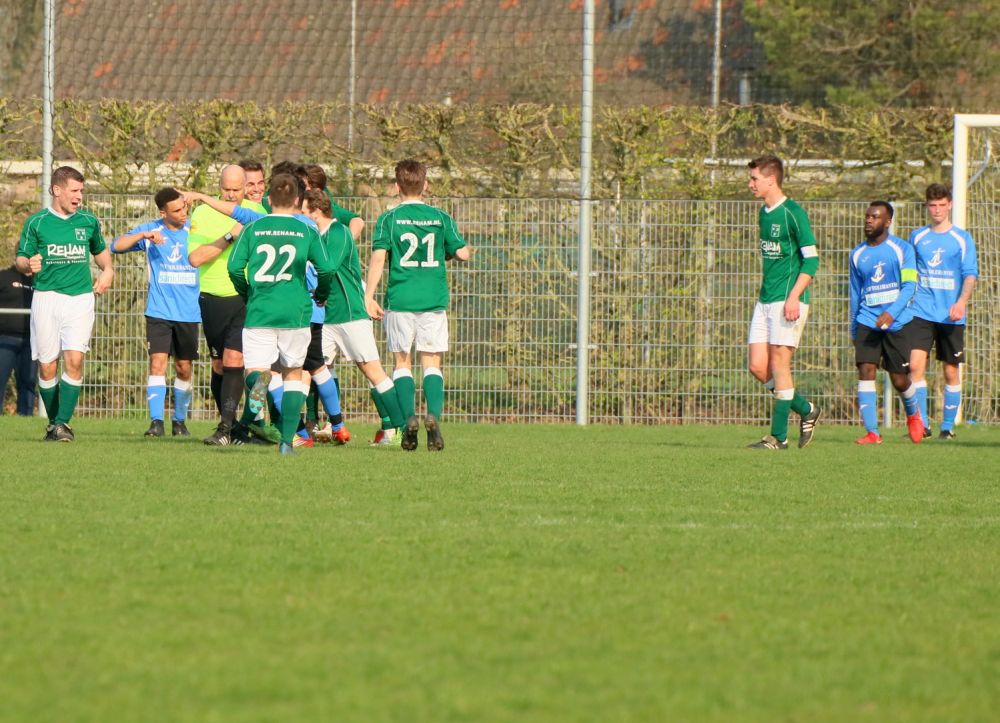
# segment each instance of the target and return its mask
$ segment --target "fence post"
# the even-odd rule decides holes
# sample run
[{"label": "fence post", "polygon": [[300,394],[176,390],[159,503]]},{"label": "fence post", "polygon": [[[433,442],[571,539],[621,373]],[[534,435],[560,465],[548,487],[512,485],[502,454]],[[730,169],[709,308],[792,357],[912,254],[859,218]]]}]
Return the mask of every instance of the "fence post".
[{"label": "fence post", "polygon": [[581,170],[580,193],[577,321],[577,351],[576,424],[587,425],[589,416],[589,353],[591,238],[591,185],[593,90],[595,0],[586,0],[584,9],[583,46],[583,71],[581,105]]},{"label": "fence post", "polygon": [[43,102],[42,172],[42,205],[47,208],[51,203],[50,192],[53,157],[53,133],[55,65],[55,15],[54,0],[44,0],[43,63],[42,86]]}]

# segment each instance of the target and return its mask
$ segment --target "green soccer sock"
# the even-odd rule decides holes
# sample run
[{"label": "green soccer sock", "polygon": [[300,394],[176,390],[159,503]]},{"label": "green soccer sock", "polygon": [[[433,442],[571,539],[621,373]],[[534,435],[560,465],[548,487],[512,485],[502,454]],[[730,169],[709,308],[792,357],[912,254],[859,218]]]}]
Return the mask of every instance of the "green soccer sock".
[{"label": "green soccer sock", "polygon": [[773,405],[771,429],[771,435],[780,441],[786,441],[788,434],[788,419],[792,403],[792,399],[782,399],[775,397]]},{"label": "green soccer sock", "polygon": [[282,442],[288,444],[292,443],[299,424],[300,413],[306,397],[304,384],[298,382],[286,382],[282,400],[280,429]]},{"label": "green soccer sock", "polygon": [[[373,394],[378,396],[389,420],[389,428],[397,428],[402,427],[405,423],[406,419],[403,415],[393,382],[388,377],[373,388]],[[385,419],[383,419],[383,429],[386,429],[385,425]]]},{"label": "green soccer sock", "polygon": [[395,370],[394,375],[393,382],[398,403],[400,407],[402,418],[407,419],[415,414],[415,383],[412,374],[409,370]]},{"label": "green soccer sock", "polygon": [[378,412],[380,418],[382,430],[393,429],[389,412],[381,394],[377,392],[375,387],[370,387],[369,391],[369,395]]},{"label": "green soccer sock", "polygon": [[39,395],[44,405],[49,424],[55,424],[55,419],[58,413],[59,397],[59,381],[57,376],[50,380],[38,380]]},{"label": "green soccer sock", "polygon": [[431,368],[424,371],[422,384],[423,392],[426,402],[427,413],[440,419],[443,411],[444,395],[444,383],[443,376],[440,369],[435,368]]},{"label": "green soccer sock", "polygon": [[791,410],[801,417],[807,415],[811,410],[811,403],[795,389],[794,396],[791,401]]},{"label": "green soccer sock", "polygon": [[58,412],[53,423],[58,424],[68,424],[74,413],[79,397],[83,380],[73,380],[64,374],[60,380],[58,387],[59,391],[58,400]]}]

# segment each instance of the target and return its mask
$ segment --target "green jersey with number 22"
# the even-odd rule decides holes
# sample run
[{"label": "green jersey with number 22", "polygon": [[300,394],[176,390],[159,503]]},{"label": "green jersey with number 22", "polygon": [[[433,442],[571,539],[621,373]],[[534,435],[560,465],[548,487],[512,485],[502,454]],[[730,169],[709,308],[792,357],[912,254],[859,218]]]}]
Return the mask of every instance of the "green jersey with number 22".
[{"label": "green jersey with number 22", "polygon": [[251,223],[245,227],[233,247],[227,266],[230,278],[238,293],[248,301],[245,328],[265,328],[288,329],[309,327],[312,310],[310,294],[306,285],[306,263],[311,260],[318,274],[318,283],[314,295],[317,301],[324,302],[329,294],[333,271],[326,249],[316,229],[291,216],[272,214]]}]

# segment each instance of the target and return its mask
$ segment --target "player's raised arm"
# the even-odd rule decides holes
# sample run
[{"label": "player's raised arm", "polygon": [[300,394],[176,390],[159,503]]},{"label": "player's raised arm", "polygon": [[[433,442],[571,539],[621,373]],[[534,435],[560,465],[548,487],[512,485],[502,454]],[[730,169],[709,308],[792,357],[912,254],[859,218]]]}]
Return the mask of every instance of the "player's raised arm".
[{"label": "player's raised arm", "polygon": [[212,261],[224,252],[236,239],[241,233],[243,227],[240,223],[235,223],[231,230],[211,243],[200,246],[192,250],[189,254],[188,259],[192,267],[198,267]]},{"label": "player's raised arm", "polygon": [[143,250],[146,246],[141,244],[142,241],[149,241],[155,244],[160,244],[164,243],[164,237],[159,231],[142,229],[128,232],[112,240],[110,246],[110,250],[114,253],[124,253],[137,250]]}]

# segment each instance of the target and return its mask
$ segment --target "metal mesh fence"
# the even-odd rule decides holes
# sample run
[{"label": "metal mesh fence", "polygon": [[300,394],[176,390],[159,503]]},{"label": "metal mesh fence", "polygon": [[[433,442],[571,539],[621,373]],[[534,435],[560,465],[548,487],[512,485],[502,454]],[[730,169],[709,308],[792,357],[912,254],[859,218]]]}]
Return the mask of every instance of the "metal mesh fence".
[{"label": "metal mesh fence", "polygon": [[[611,201],[594,203],[590,389],[590,419],[599,423],[748,423],[768,420],[771,400],[745,370],[745,336],[760,277],[755,201]],[[577,203],[563,199],[437,199],[433,201],[454,215],[475,252],[470,263],[450,270],[452,348],[445,360],[448,395],[446,413],[450,418],[472,421],[574,421],[575,384]],[[861,237],[864,202],[811,202],[806,204],[821,248],[821,269],[814,286],[811,313],[794,365],[797,386],[825,407],[831,421],[855,423],[853,352],[847,334],[847,255]],[[98,317],[80,407],[81,414],[144,416],[146,368],[144,337],[145,270],[141,253],[117,256],[118,275],[113,292],[98,302]],[[993,326],[1000,298],[993,273],[996,244],[980,243],[985,280],[971,305],[965,383],[967,416],[984,421],[996,420],[996,359],[1000,358]],[[147,197],[90,195],[86,202],[104,221],[108,239],[155,215]],[[372,418],[364,378],[348,365],[338,366],[348,418]],[[196,392],[192,412],[197,419],[213,417],[205,348],[195,373]],[[969,225],[974,234],[996,234],[998,210],[995,202],[974,204],[976,222]],[[925,222],[923,206],[899,203],[895,227],[900,236]],[[371,214],[372,199],[342,199],[343,205]],[[370,238],[361,240],[363,260],[368,258]]]},{"label": "metal mesh fence", "polygon": [[[580,89],[583,0],[498,0],[474,2],[459,0],[344,0],[329,2],[246,0],[221,4],[184,0],[140,2],[133,0],[59,0],[57,7],[56,96],[91,100],[101,98],[187,100],[221,98],[278,104],[286,100],[337,100],[355,103],[490,103],[533,102],[577,104]],[[722,100],[736,102],[742,93],[762,102],[792,101],[787,89],[773,86],[761,48],[745,18],[741,1],[688,3],[677,0],[610,0],[596,4],[596,67],[599,103],[622,104],[708,103],[711,95],[717,14],[723,31],[719,69]],[[13,67],[40,68],[41,49],[35,45],[33,51],[20,50],[7,71],[16,81],[0,91],[25,96],[39,94],[37,75]],[[5,44],[20,48],[26,36],[36,38],[42,13],[23,12],[6,27]],[[822,101],[821,82],[813,100]]]}]

